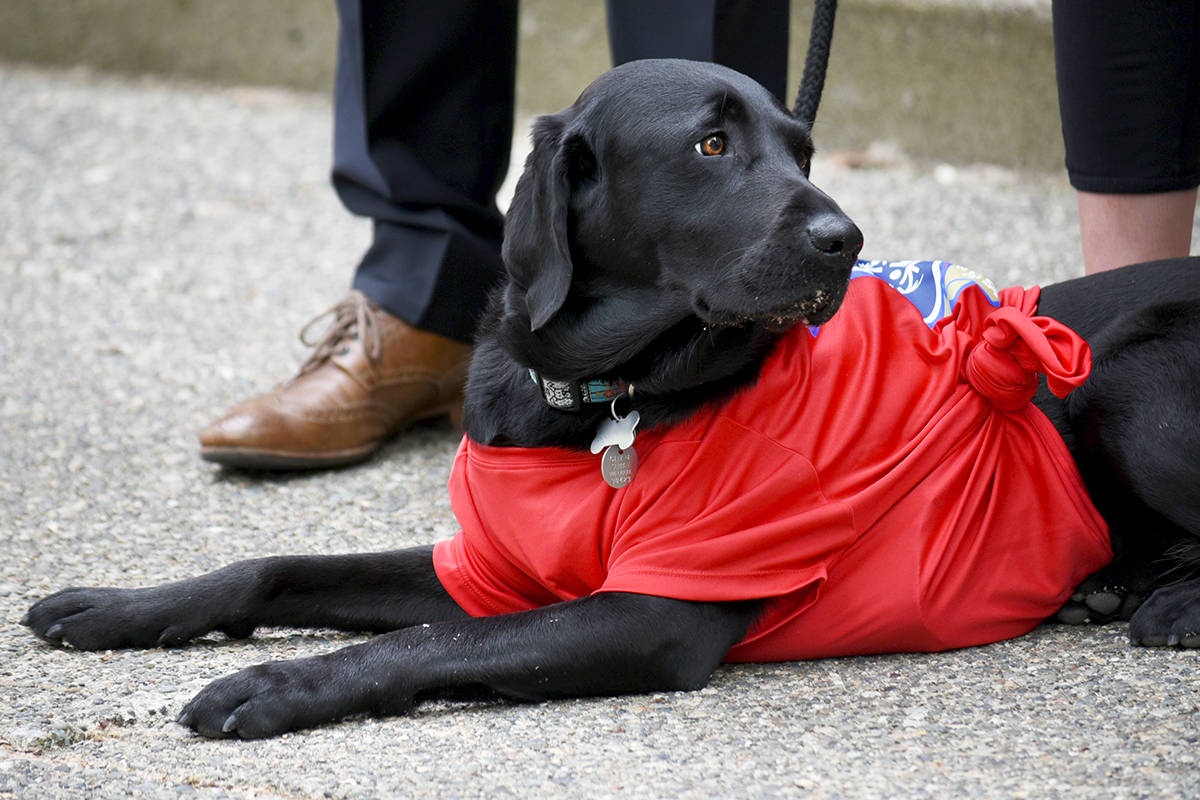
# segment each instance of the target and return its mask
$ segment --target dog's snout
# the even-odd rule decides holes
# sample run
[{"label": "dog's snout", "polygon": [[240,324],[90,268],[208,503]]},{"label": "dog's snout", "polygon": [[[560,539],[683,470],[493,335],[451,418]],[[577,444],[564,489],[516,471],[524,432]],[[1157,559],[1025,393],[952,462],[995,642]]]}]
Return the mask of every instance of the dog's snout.
[{"label": "dog's snout", "polygon": [[827,214],[811,222],[806,231],[809,241],[816,250],[827,255],[835,256],[844,254],[852,258],[856,256],[861,249],[863,242],[863,235],[854,223],[844,216]]}]

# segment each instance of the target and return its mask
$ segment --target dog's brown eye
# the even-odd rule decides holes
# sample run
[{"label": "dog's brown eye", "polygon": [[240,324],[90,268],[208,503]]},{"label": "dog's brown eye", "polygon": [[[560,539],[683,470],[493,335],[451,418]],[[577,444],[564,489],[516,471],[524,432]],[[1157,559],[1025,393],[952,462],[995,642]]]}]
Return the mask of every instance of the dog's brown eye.
[{"label": "dog's brown eye", "polygon": [[707,156],[715,156],[720,155],[726,150],[726,142],[724,137],[718,134],[708,136],[696,143],[695,147],[698,153]]}]

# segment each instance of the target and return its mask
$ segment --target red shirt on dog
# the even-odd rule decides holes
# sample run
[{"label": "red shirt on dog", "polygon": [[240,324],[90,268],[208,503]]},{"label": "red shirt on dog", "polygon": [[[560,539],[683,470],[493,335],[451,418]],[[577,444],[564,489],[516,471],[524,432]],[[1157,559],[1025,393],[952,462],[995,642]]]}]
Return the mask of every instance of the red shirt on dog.
[{"label": "red shirt on dog", "polygon": [[[641,468],[627,489],[611,489],[600,477],[599,456],[551,448],[491,448],[463,439],[450,480],[451,504],[463,531],[435,548],[434,563],[443,586],[466,611],[477,616],[525,610],[602,591],[623,591],[699,601],[767,600],[761,618],[727,656],[728,661],[788,660],[887,652],[940,650],[988,643],[1024,634],[1058,610],[1080,581],[1112,559],[1106,526],[1092,505],[1071,457],[1051,423],[1030,401],[1040,371],[1060,396],[1084,381],[1091,367],[1087,344],[1054,320],[1034,316],[1039,290],[1007,289],[993,300],[969,273],[941,262],[861,263],[840,312],[816,332],[800,326],[782,338],[753,387],[677,426],[636,436]],[[943,279],[932,291],[928,276]]]}]

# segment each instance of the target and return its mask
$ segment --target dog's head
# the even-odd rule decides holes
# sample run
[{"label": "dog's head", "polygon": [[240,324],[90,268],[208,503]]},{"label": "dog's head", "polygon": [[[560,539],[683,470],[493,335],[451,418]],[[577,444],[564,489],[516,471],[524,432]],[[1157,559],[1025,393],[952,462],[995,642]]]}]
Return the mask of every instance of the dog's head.
[{"label": "dog's head", "polygon": [[509,309],[524,304],[532,331],[546,327],[570,297],[599,299],[621,287],[654,287],[677,298],[679,309],[717,327],[759,322],[773,329],[828,321],[843,298],[863,236],[847,216],[808,179],[812,145],[808,126],[793,116],[765,88],[738,72],[712,64],[674,60],[630,62],[599,77],[568,110],[535,121],[532,150],[507,215],[503,255],[517,294],[510,293]]}]

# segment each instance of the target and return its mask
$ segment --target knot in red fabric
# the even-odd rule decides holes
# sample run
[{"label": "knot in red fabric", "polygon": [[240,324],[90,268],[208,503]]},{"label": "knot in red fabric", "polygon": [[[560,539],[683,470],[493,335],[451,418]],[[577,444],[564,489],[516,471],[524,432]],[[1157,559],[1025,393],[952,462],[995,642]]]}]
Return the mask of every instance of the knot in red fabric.
[{"label": "knot in red fabric", "polygon": [[1024,408],[1032,399],[1036,391],[1039,373],[1046,374],[1049,387],[1057,396],[1063,397],[1086,380],[1091,368],[1090,350],[1086,342],[1068,327],[1048,317],[1029,316],[1018,308],[1003,306],[992,311],[985,319],[977,343],[968,353],[963,368],[963,374],[968,383],[1000,411],[1013,412]]}]

